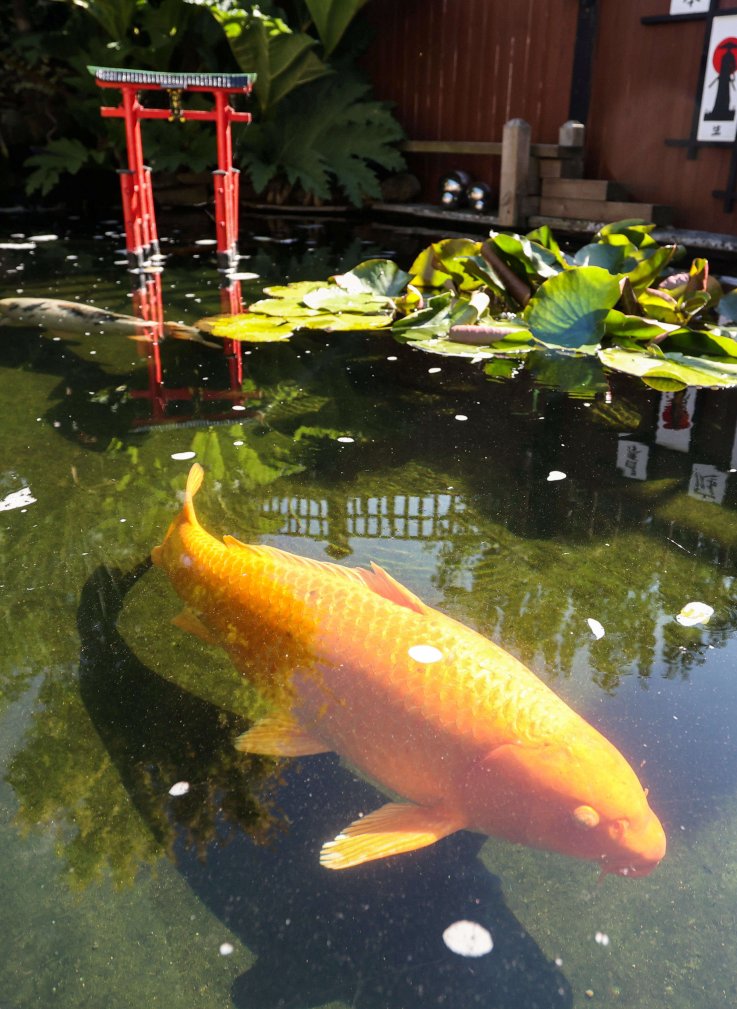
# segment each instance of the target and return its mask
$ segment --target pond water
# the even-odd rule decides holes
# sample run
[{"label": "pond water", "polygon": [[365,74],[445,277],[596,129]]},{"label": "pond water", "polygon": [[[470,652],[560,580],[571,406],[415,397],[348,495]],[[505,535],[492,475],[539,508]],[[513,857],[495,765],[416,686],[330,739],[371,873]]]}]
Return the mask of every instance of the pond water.
[{"label": "pond water", "polygon": [[[300,334],[287,344],[246,347],[243,386],[235,389],[223,352],[171,339],[161,344],[167,409],[154,408],[142,346],[123,337],[2,329],[0,343],[2,635],[0,666],[0,1007],[183,1007],[418,1009],[429,1007],[722,1007],[737,1002],[737,636],[734,560],[737,549],[737,396],[731,392],[656,393],[633,381],[598,379],[573,395],[527,372],[500,382],[469,361],[431,356],[379,334]],[[637,770],[668,835],[668,854],[649,878],[598,880],[595,865],[462,832],[418,852],[336,873],[319,867],[319,847],[360,814],[384,802],[375,788],[330,754],[277,762],[237,754],[232,741],[247,723],[237,709],[236,677],[221,654],[170,625],[180,606],[164,575],[145,563],[178,509],[192,452],[209,473],[197,507],[208,530],[351,566],[377,562],[424,600],[505,645],[618,746]],[[120,258],[117,225],[93,239],[61,238],[2,253],[3,295],[52,296],[130,312],[129,277]],[[265,282],[319,278],[391,248],[405,266],[418,247],[412,236],[267,226],[245,240],[243,298],[253,301]],[[162,279],[166,318],[188,322],[220,311],[216,272],[207,248],[174,242]],[[442,940],[448,925],[465,918],[492,935],[492,951],[473,959],[456,954]],[[683,627],[675,617],[690,600],[715,608],[707,625]]]}]

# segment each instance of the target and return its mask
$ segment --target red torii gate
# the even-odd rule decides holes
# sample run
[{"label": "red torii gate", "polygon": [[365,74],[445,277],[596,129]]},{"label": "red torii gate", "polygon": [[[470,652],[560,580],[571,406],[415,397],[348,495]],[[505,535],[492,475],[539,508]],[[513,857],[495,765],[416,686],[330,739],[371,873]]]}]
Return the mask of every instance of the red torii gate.
[{"label": "red torii gate", "polygon": [[[144,163],[140,122],[144,119],[165,119],[169,121],[214,121],[216,125],[218,167],[214,172],[217,249],[219,268],[224,271],[233,270],[237,263],[239,171],[232,166],[231,122],[251,123],[251,113],[235,111],[230,102],[230,95],[251,93],[255,74],[177,73],[91,66],[87,69],[93,74],[99,88],[117,88],[123,93],[120,106],[100,108],[102,116],[125,119],[128,167],[120,172],[128,258],[131,265],[140,269],[159,255],[159,249],[151,183],[151,170]],[[181,100],[183,91],[212,93],[214,100],[213,110],[182,109]],[[143,90],[168,92],[170,105],[169,109],[145,107],[138,99]]]}]

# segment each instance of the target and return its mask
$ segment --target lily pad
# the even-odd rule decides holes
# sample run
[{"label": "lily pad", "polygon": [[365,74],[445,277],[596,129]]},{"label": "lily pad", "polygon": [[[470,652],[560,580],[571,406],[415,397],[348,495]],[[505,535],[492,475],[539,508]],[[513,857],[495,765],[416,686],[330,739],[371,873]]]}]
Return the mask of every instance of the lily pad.
[{"label": "lily pad", "polygon": [[340,289],[337,285],[318,287],[304,295],[302,302],[309,308],[334,313],[349,312],[370,315],[385,312],[390,302],[389,298],[369,293],[361,292],[353,294]]},{"label": "lily pad", "polygon": [[469,259],[479,254],[482,242],[463,239],[445,239],[430,246],[417,256],[410,268],[413,284],[419,288],[442,287],[445,282],[450,279],[458,290],[472,290],[480,286],[480,281],[468,271],[467,267]]},{"label": "lily pad", "polygon": [[289,339],[293,334],[294,328],[287,320],[253,313],[222,315],[202,318],[196,324],[197,328],[221,338],[247,342],[279,342]]},{"label": "lily pad", "polygon": [[394,297],[400,295],[412,278],[410,274],[400,269],[397,264],[390,260],[384,259],[373,259],[365,261],[346,273],[332,278],[338,287],[350,294],[366,293]]},{"label": "lily pad", "polygon": [[646,384],[663,391],[673,391],[690,386],[723,388],[737,386],[737,364],[677,353],[664,354],[660,352],[638,353],[613,347],[599,350],[598,355],[603,364],[618,371],[641,377]]},{"label": "lily pad", "polygon": [[546,346],[583,350],[599,343],[604,333],[606,314],[618,302],[620,291],[618,279],[599,267],[581,267],[574,270],[566,270],[548,279],[538,290],[524,309],[523,318],[536,339]]},{"label": "lily pad", "polygon": [[327,332],[350,331],[366,331],[387,328],[392,324],[393,314],[362,314],[346,312],[335,314],[325,312],[317,314],[313,317],[297,320],[293,328],[298,329],[322,330]]},{"label": "lily pad", "polygon": [[250,304],[249,313],[278,317],[283,319],[288,317],[294,319],[319,315],[319,311],[302,304],[298,301],[285,298],[272,298],[258,301]]},{"label": "lily pad", "polygon": [[273,298],[286,298],[291,300],[300,301],[305,294],[317,288],[326,286],[324,281],[299,281],[284,285],[275,285],[264,288],[264,293]]}]

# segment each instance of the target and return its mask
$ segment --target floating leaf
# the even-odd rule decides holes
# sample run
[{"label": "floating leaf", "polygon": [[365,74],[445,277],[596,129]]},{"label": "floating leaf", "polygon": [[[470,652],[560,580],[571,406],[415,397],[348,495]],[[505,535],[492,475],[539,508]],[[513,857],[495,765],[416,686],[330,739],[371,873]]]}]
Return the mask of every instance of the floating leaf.
[{"label": "floating leaf", "polygon": [[618,280],[600,267],[582,267],[575,270],[566,270],[548,279],[538,290],[525,308],[522,316],[536,339],[547,346],[582,350],[598,343],[603,335],[605,320],[608,312],[619,299],[620,292]]},{"label": "floating leaf", "polygon": [[403,271],[393,261],[384,259],[372,259],[365,261],[346,273],[332,278],[339,287],[350,294],[368,293],[393,297],[400,295],[412,278],[410,274]]},{"label": "floating leaf", "polygon": [[285,298],[270,298],[251,303],[249,311],[252,314],[258,314],[282,318],[288,317],[292,319],[315,316],[321,313],[317,310],[306,306],[298,301]]},{"label": "floating leaf", "polygon": [[299,281],[285,285],[277,285],[266,287],[263,292],[273,298],[282,298],[297,301],[301,301],[304,295],[315,289],[326,286],[324,281]]},{"label": "floating leaf", "polygon": [[350,331],[366,331],[387,328],[392,324],[393,314],[360,314],[345,312],[338,314],[333,314],[325,312],[310,318],[297,320],[294,326],[295,329],[323,330],[327,332]]},{"label": "floating leaf", "polygon": [[688,386],[705,387],[728,387],[737,386],[737,364],[728,363],[724,360],[717,362],[708,358],[690,356],[678,353],[663,354],[652,350],[647,353],[628,351],[615,347],[598,350],[598,355],[603,364],[618,371],[641,377],[646,384],[662,391],[674,391]]},{"label": "floating leaf", "polygon": [[336,285],[331,285],[318,288],[305,294],[302,300],[304,305],[310,308],[333,313],[350,312],[371,315],[386,311],[390,299],[369,293],[349,293],[341,289]]},{"label": "floating leaf", "polygon": [[460,239],[445,239],[428,247],[416,257],[410,269],[413,284],[421,288],[432,287],[442,287],[447,280],[451,280],[458,290],[471,290],[479,287],[480,281],[468,271],[468,260],[480,253],[482,243],[462,238]]},{"label": "floating leaf", "polygon": [[294,329],[291,324],[284,319],[250,313],[222,315],[203,318],[196,323],[197,328],[221,338],[249,342],[276,342],[285,340],[292,336]]},{"label": "floating leaf", "polygon": [[704,331],[682,328],[678,328],[668,335],[667,339],[662,342],[661,349],[668,353],[672,351],[698,356],[705,355],[716,359],[725,358],[737,358],[737,340],[728,335],[724,335],[715,331]]},{"label": "floating leaf", "polygon": [[448,356],[480,360],[494,357],[495,353],[491,348],[472,346],[446,339],[436,338],[424,340],[407,340],[408,346],[431,353]]},{"label": "floating leaf", "polygon": [[624,272],[623,267],[625,261],[626,251],[624,247],[597,242],[588,244],[579,249],[574,256],[574,262],[576,266],[597,266],[613,274]]},{"label": "floating leaf", "polygon": [[617,340],[642,341],[662,340],[670,334],[682,328],[676,323],[667,323],[656,320],[624,313],[616,309],[612,309],[607,314],[605,321],[606,336]]},{"label": "floating leaf", "polygon": [[652,254],[641,260],[636,267],[628,272],[628,277],[635,292],[639,293],[652,285],[675,255],[677,248],[676,244],[654,249]]},{"label": "floating leaf", "polygon": [[502,260],[521,277],[538,282],[556,275],[565,269],[554,252],[522,236],[505,233],[496,233],[491,231],[489,243]]}]

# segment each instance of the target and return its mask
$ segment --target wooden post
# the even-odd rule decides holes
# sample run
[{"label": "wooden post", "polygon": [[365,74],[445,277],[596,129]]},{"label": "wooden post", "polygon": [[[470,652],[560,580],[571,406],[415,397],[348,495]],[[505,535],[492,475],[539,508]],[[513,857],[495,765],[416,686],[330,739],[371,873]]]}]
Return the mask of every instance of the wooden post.
[{"label": "wooden post", "polygon": [[499,202],[499,225],[506,227],[514,227],[524,223],[525,198],[527,194],[531,139],[531,128],[525,120],[519,118],[508,121],[503,130]]},{"label": "wooden post", "polygon": [[576,120],[568,120],[559,127],[559,145],[564,147],[577,148],[583,148],[585,139],[585,128],[584,124]]}]

